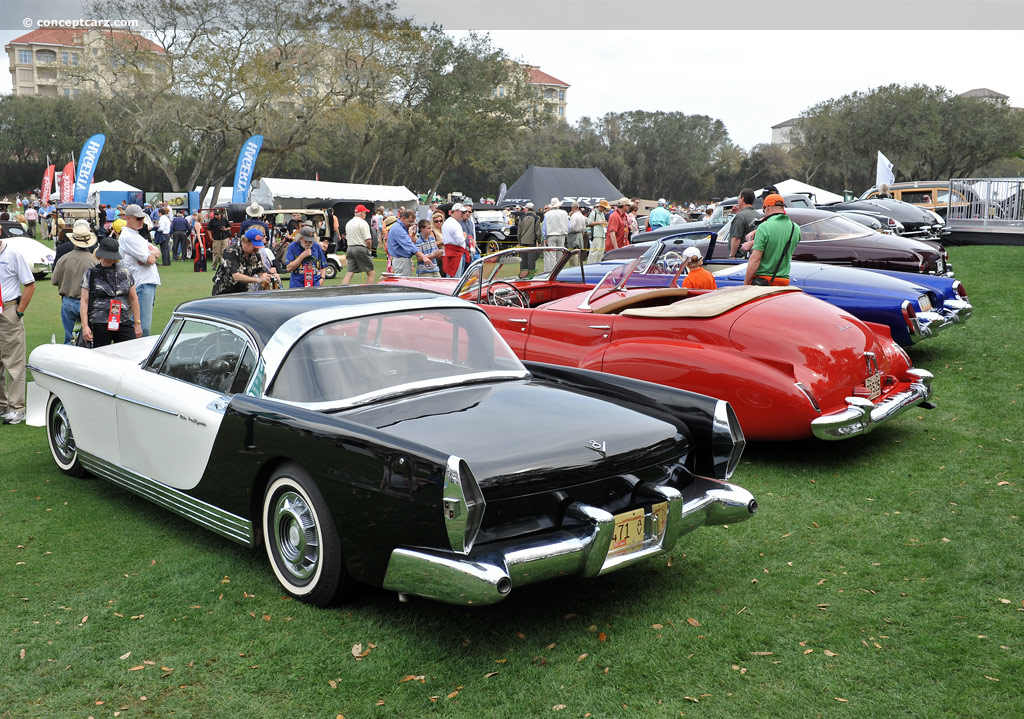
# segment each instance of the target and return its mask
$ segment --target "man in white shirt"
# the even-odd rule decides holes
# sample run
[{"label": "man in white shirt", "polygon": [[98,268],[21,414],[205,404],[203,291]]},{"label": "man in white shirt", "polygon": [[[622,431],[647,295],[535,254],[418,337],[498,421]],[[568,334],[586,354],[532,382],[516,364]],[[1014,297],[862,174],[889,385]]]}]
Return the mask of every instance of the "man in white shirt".
[{"label": "man in white shirt", "polygon": [[457,277],[459,270],[459,265],[463,258],[468,255],[468,241],[462,221],[469,213],[464,205],[456,202],[451,208],[450,215],[441,226],[442,242],[444,246],[444,255],[442,262],[444,274],[449,277]]},{"label": "man in white shirt", "polygon": [[126,207],[122,214],[126,224],[118,236],[119,250],[123,257],[122,263],[133,275],[139,302],[143,336],[149,336],[152,322],[152,312],[155,299],[156,287],[161,284],[156,264],[160,251],[138,233],[145,223],[145,214],[140,206],[133,204]]},{"label": "man in white shirt", "polygon": [[[554,247],[565,247],[569,231],[569,218],[567,213],[560,208],[560,202],[557,197],[552,199],[544,215],[543,228],[545,235],[544,245]],[[550,272],[557,261],[559,255],[545,252],[544,257],[545,271]]]},{"label": "man in white shirt", "polygon": [[370,226],[365,219],[369,211],[364,205],[360,204],[355,209],[354,217],[346,223],[345,232],[348,245],[346,252],[346,273],[341,285],[349,285],[354,275],[363,272],[367,273],[367,284],[375,284],[375,274],[373,262],[371,255],[372,247],[372,236]]},{"label": "man in white shirt", "polygon": [[23,316],[31,300],[35,288],[33,275],[27,259],[10,246],[8,242],[0,239],[0,313],[0,414],[3,424],[18,424],[25,420],[26,374],[26,340]]}]

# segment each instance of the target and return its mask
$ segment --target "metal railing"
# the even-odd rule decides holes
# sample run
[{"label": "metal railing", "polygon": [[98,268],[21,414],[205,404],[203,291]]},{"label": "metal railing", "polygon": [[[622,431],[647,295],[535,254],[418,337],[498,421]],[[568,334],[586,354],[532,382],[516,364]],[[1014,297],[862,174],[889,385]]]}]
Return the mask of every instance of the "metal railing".
[{"label": "metal railing", "polygon": [[1024,233],[1024,177],[1012,178],[973,178],[951,179],[947,202],[946,223],[950,230],[1000,233],[1005,232]]}]

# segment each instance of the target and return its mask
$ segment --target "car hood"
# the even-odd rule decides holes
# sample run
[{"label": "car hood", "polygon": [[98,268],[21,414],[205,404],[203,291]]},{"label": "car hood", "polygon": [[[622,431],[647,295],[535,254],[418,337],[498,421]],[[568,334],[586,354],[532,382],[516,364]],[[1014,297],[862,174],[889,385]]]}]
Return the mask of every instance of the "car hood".
[{"label": "car hood", "polygon": [[[736,315],[729,332],[729,340],[736,349],[777,367],[780,363],[791,365],[794,379],[804,384],[819,398],[829,398],[838,393],[847,393],[863,383],[868,374],[865,352],[874,352],[880,369],[888,370],[887,362],[879,345],[879,337],[865,324],[849,313],[823,301],[802,293],[792,292],[773,296],[746,305]],[[786,332],[778,332],[778,326],[785,326]]]},{"label": "car hood", "polygon": [[486,491],[526,486],[538,490],[562,487],[651,465],[687,453],[690,442],[671,424],[587,394],[565,390],[532,379],[452,388],[346,411],[345,419],[422,443],[466,460],[480,486]]}]

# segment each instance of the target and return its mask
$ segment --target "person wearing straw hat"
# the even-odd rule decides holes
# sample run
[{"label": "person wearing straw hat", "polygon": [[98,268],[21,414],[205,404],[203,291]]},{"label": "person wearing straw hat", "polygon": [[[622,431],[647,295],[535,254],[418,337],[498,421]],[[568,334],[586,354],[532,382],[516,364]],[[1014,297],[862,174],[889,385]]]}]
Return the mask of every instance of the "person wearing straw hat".
[{"label": "person wearing straw hat", "polygon": [[143,331],[138,297],[132,272],[118,264],[122,258],[117,239],[107,236],[100,241],[95,253],[99,263],[88,269],[83,276],[81,287],[80,312],[83,339],[95,348],[143,337]]},{"label": "person wearing straw hat", "polygon": [[271,233],[269,225],[263,218],[265,210],[259,203],[254,201],[244,210],[248,218],[241,223],[239,231],[239,237],[244,236],[248,229],[255,226],[261,228],[265,239],[271,238]]},{"label": "person wearing straw hat", "polygon": [[587,264],[595,264],[601,262],[604,255],[608,213],[611,211],[611,206],[606,199],[601,199],[593,209],[588,218],[588,226],[592,231],[587,260]]},{"label": "person wearing straw hat", "polygon": [[72,344],[75,324],[79,321],[82,279],[86,271],[97,263],[97,259],[92,252],[98,240],[86,220],[76,220],[70,239],[73,249],[60,257],[54,265],[51,280],[52,285],[57,286],[61,301],[60,315],[64,331],[64,344]]}]

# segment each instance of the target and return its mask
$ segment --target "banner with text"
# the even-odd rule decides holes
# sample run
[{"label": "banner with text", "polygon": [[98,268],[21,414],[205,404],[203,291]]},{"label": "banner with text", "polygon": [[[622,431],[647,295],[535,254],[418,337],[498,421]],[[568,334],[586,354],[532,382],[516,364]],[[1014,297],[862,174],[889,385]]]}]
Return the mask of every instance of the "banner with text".
[{"label": "banner with text", "polygon": [[73,160],[66,164],[63,171],[60,182],[60,202],[64,203],[73,201],[75,176],[75,164]]},{"label": "banner with text", "polygon": [[53,186],[55,170],[55,165],[50,164],[45,169],[40,192],[42,200],[49,201]]},{"label": "banner with text", "polygon": [[89,138],[84,144],[79,158],[77,175],[75,180],[74,197],[75,202],[86,202],[96,167],[105,142],[105,134],[96,134]]},{"label": "banner with text", "polygon": [[232,202],[243,203],[247,201],[250,186],[257,158],[263,142],[263,135],[254,135],[243,144],[238,157],[232,192]]}]

